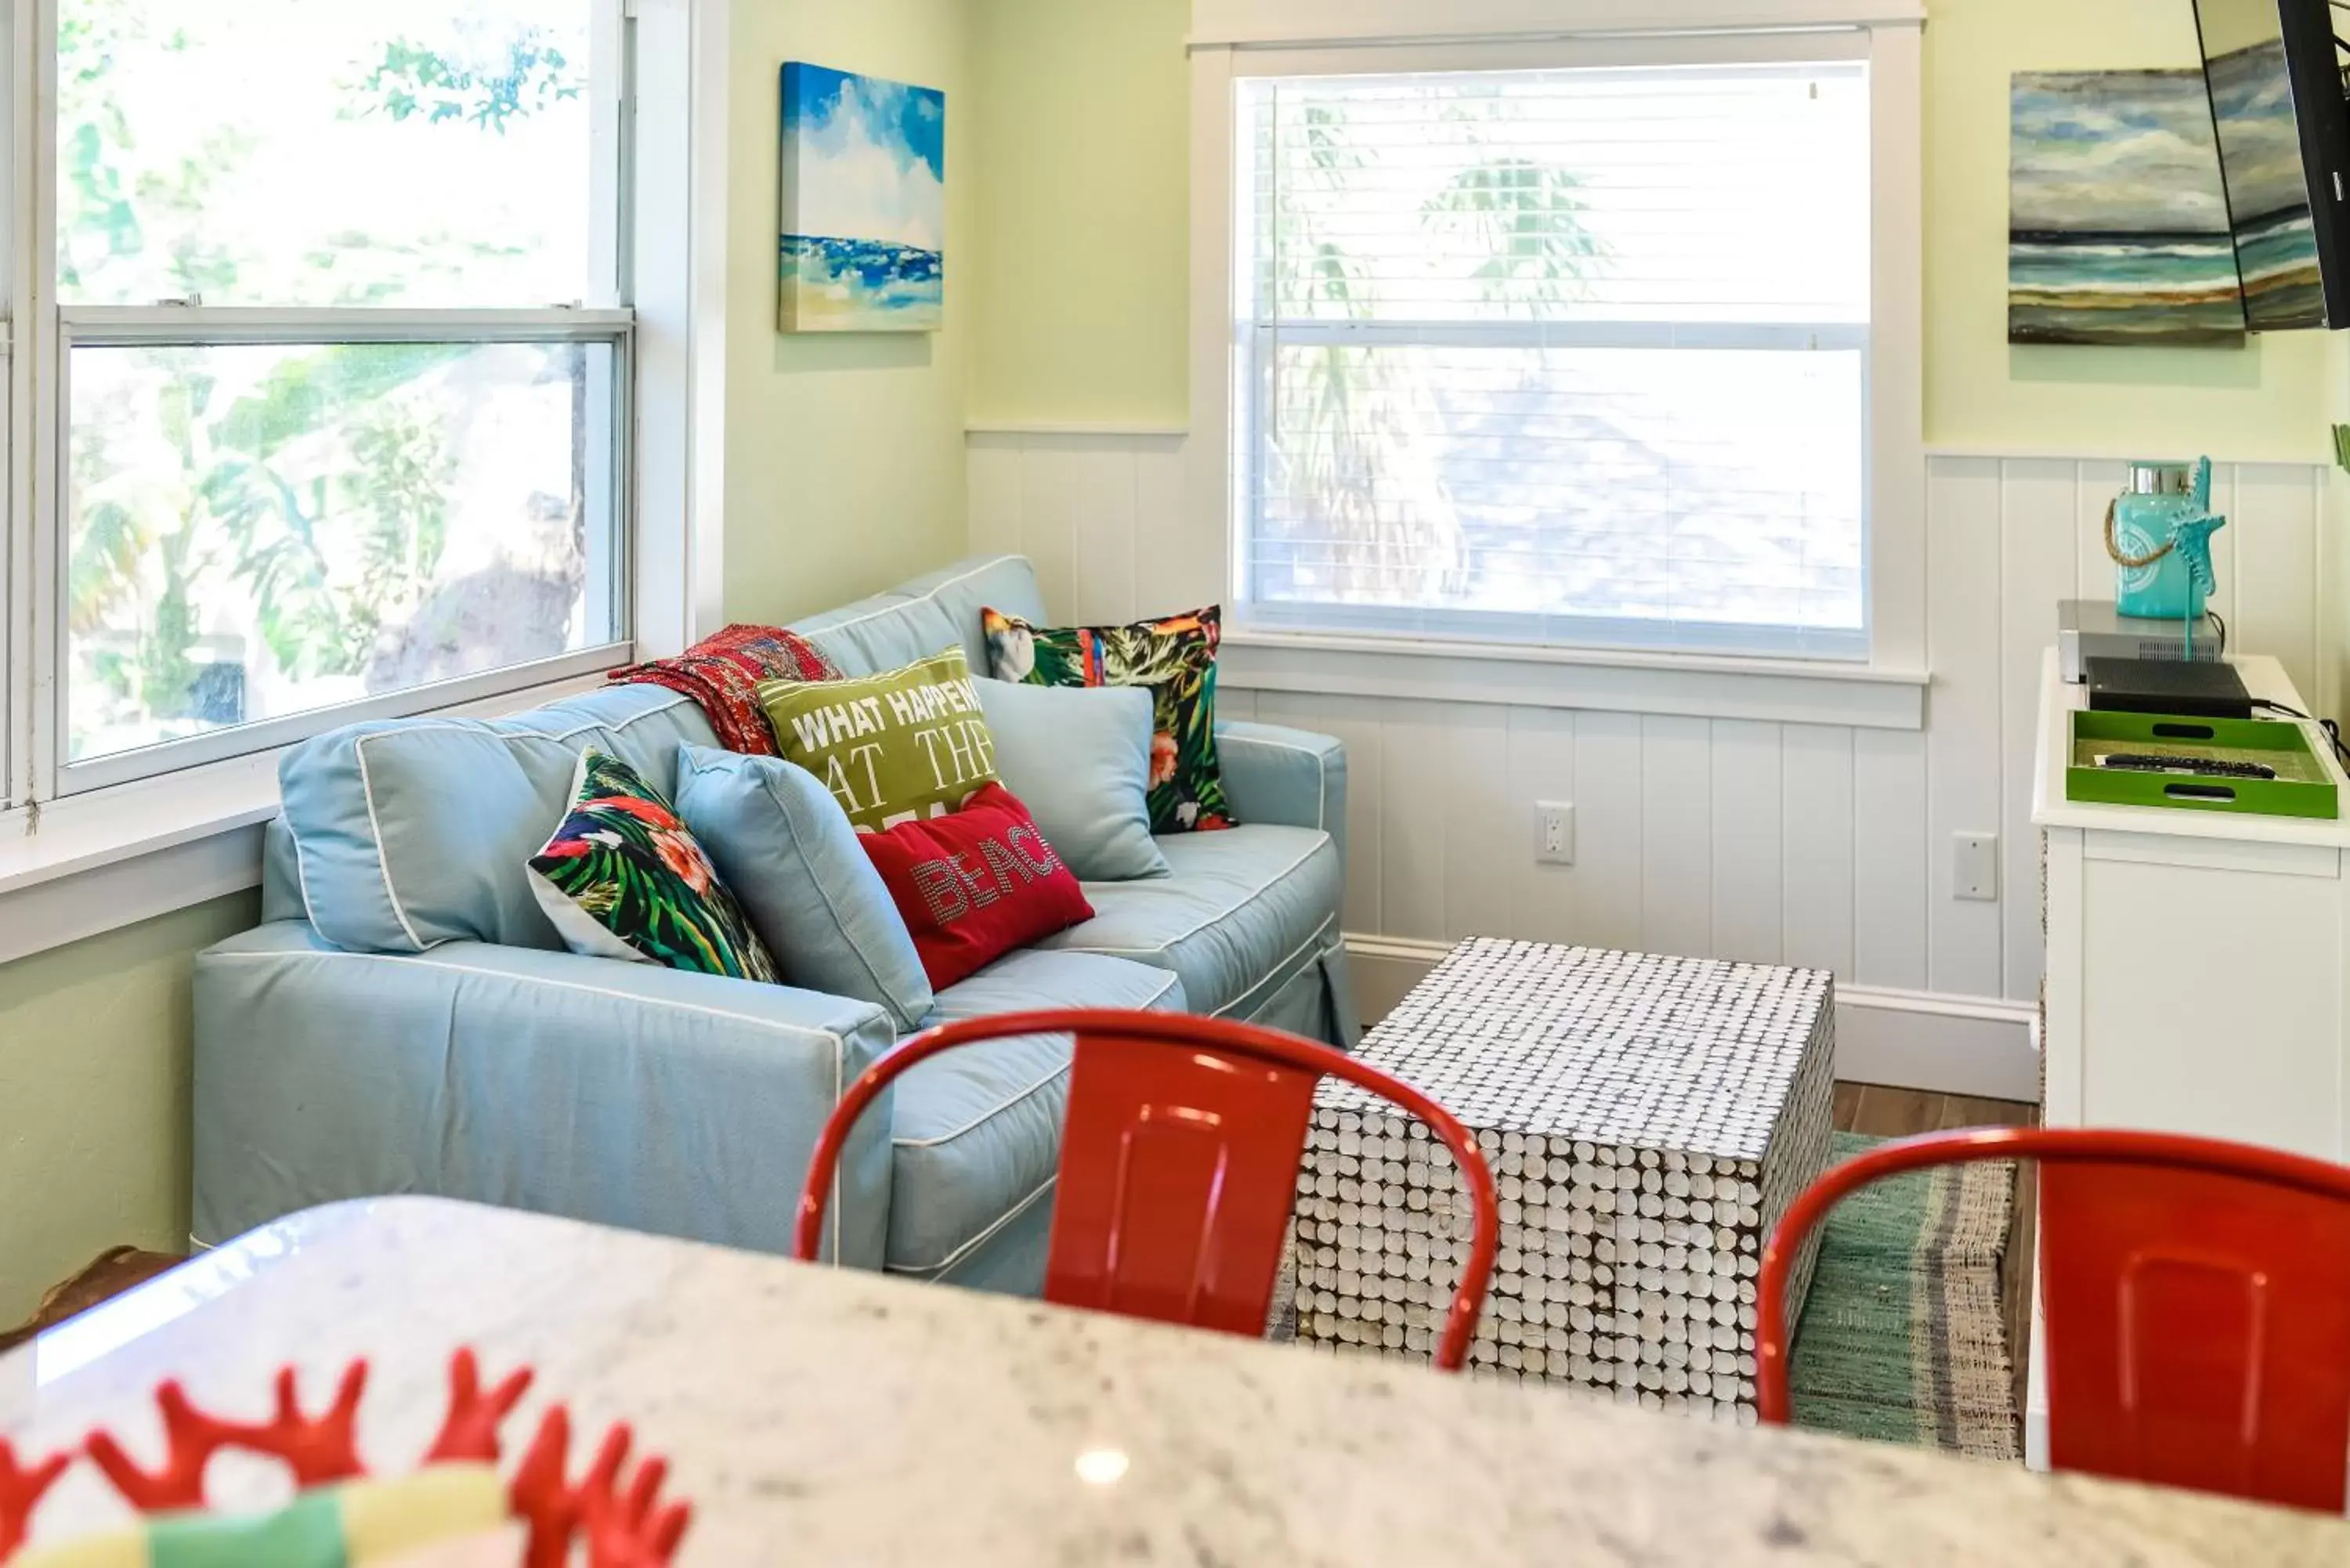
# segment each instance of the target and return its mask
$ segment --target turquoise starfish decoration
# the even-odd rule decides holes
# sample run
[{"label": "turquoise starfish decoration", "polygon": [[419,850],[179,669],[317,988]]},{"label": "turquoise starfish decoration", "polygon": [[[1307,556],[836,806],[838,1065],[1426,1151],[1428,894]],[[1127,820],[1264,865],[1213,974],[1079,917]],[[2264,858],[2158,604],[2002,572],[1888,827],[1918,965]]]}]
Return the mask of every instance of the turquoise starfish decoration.
[{"label": "turquoise starfish decoration", "polygon": [[[2207,598],[2217,594],[2217,582],[2211,549],[2211,535],[2227,525],[2227,517],[2210,512],[2210,462],[2208,457],[2199,458],[2194,472],[2190,501],[2195,512],[2172,522],[2169,543],[2187,568],[2194,587]],[[2192,615],[2184,618],[2186,635],[2191,648],[2194,621]]]}]

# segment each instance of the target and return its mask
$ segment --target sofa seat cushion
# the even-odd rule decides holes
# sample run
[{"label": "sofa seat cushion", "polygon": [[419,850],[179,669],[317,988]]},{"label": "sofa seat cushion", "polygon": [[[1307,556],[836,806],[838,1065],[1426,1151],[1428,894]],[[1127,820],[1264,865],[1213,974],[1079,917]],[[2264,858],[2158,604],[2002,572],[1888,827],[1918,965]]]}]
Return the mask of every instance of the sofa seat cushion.
[{"label": "sofa seat cushion", "polygon": [[[1035,1203],[1047,1202],[1056,1169],[1072,1046],[1066,1035],[1021,1037],[962,1047],[910,1069],[895,1085],[892,1114],[893,1178],[886,1261],[892,1271],[930,1274],[951,1267]],[[1182,982],[1163,970],[1108,958],[1028,950],[1014,953],[939,994],[930,1024],[1046,1008],[1098,1007],[1183,1011]]]},{"label": "sofa seat cushion", "polygon": [[1170,876],[1145,882],[1086,884],[1097,918],[1046,939],[1041,946],[1055,950],[1121,958],[1170,971],[1180,975],[1191,1012],[1245,1019],[1337,940],[1344,865],[1330,835],[1313,829],[1247,824],[1222,832],[1165,836],[1159,842],[1170,865]]}]

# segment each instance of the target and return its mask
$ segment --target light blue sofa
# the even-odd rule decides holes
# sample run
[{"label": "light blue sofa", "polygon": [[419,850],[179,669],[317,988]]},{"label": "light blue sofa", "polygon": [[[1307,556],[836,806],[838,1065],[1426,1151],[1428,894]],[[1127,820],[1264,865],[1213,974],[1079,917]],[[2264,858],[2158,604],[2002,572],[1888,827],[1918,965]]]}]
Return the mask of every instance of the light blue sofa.
[{"label": "light blue sofa", "polygon": [[[503,722],[422,719],[358,725],[300,746],[282,767],[286,811],[266,836],[264,925],[202,954],[194,976],[194,1231],[206,1245],[316,1203],[392,1192],[443,1195],[774,1252],[788,1250],[794,1204],[818,1128],[845,1085],[897,1041],[879,1007],[837,996],[568,954],[531,897],[523,867],[562,813],[577,749],[594,743],[673,791],[679,742],[716,743],[698,707],[657,687],[608,688]],[[1240,828],[1163,838],[1171,877],[1087,888],[1098,917],[943,992],[932,1023],[1041,1006],[1139,1006],[1254,1020],[1350,1047],[1356,1038],[1338,932],[1347,765],[1336,741],[1293,731],[1232,722],[1218,725],[1225,786]],[[1030,1038],[969,1049],[914,1070],[865,1121],[844,1158],[829,1245],[845,1263],[1030,1293],[1040,1287],[1069,1055],[1066,1039]],[[851,674],[892,668],[960,641],[983,671],[983,604],[1042,619],[1045,610],[1026,561],[1003,557],[967,562],[799,625]]]}]

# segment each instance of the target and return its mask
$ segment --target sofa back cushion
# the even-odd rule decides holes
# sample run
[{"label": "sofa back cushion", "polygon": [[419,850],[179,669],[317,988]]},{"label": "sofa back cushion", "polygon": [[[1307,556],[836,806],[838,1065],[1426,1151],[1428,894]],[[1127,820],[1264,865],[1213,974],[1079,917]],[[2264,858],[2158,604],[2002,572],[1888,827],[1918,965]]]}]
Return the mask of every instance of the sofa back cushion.
[{"label": "sofa back cushion", "polygon": [[924,659],[951,645],[962,645],[973,672],[985,672],[989,664],[981,622],[981,609],[988,605],[1019,615],[1041,617],[1045,614],[1033,567],[1020,556],[970,558],[879,595],[794,624],[791,628],[815,642],[850,676],[869,675]]},{"label": "sofa back cushion", "polygon": [[564,816],[579,753],[590,744],[626,762],[665,795],[674,795],[679,743],[712,744],[712,728],[691,701],[657,687],[608,688],[504,720],[434,719],[388,721],[351,726],[307,742],[289,752],[279,768],[284,807],[304,902],[320,935],[338,947],[360,951],[416,952],[461,939],[560,951],[564,942],[531,894],[526,864]]},{"label": "sofa back cushion", "polygon": [[[609,687],[505,720],[391,720],[349,727],[296,747],[280,765],[284,808],[299,899],[325,940],[354,951],[412,952],[460,939],[561,951],[563,943],[530,894],[524,865],[562,817],[578,752],[590,743],[619,758],[671,800],[676,797],[679,745],[715,746],[714,731],[691,700],[652,686]],[[1045,613],[1032,568],[1021,556],[966,560],[868,600],[796,624],[850,675],[869,674],[922,659],[956,643],[978,669],[986,663],[979,614],[983,604],[1041,619]]]},{"label": "sofa back cushion", "polygon": [[687,747],[681,759],[677,808],[735,894],[768,948],[785,983],[884,1005],[902,1033],[918,1030],[935,1002],[934,992],[909,930],[840,804],[813,774],[784,759]]},{"label": "sofa back cushion", "polygon": [[1155,710],[1150,691],[1139,687],[1046,687],[985,679],[973,682],[994,741],[993,765],[1003,783],[1027,808],[1053,847],[1082,881],[1119,881],[1169,876],[1170,865],[1151,834],[1148,798]]}]

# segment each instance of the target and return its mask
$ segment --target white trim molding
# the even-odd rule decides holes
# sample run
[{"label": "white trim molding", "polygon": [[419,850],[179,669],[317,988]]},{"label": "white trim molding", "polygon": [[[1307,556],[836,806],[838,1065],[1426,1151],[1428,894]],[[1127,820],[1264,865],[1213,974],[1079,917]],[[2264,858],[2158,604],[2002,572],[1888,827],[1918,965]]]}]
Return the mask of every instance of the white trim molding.
[{"label": "white trim molding", "polygon": [[1768,30],[1923,23],[1924,0],[1192,0],[1191,44],[1193,47],[1365,44],[1446,39],[1542,39],[1669,31]]},{"label": "white trim molding", "polygon": [[277,814],[274,790],[266,805],[228,815],[215,824],[165,836],[166,842],[141,846],[123,854],[86,856],[88,863],[70,874],[0,894],[0,965],[257,887],[264,822]]},{"label": "white trim molding", "polygon": [[1236,628],[1224,633],[1219,683],[1236,690],[1507,704],[1521,707],[1736,719],[1917,731],[1924,728],[1927,674],[1922,670],[1895,670],[1869,665],[1532,645],[1509,645],[1320,634],[1293,634]]},{"label": "white trim molding", "polygon": [[1191,433],[1185,422],[1029,421],[971,419],[964,425],[967,437],[1037,437],[1087,440],[1181,441]]},{"label": "white trim molding", "polygon": [[[1839,1080],[2036,1104],[2041,1096],[2036,1012],[2024,1004],[1839,984],[1836,988],[1836,1076]],[[1451,950],[1451,943],[1348,933],[1345,939],[1357,1005],[1367,1023],[1374,1023]]]},{"label": "white trim molding", "polygon": [[636,0],[628,7],[636,36],[632,151],[637,179],[630,272],[637,318],[637,524],[635,637],[643,656],[672,655],[723,625],[723,473],[725,427],[729,102],[728,6],[724,0]]}]

